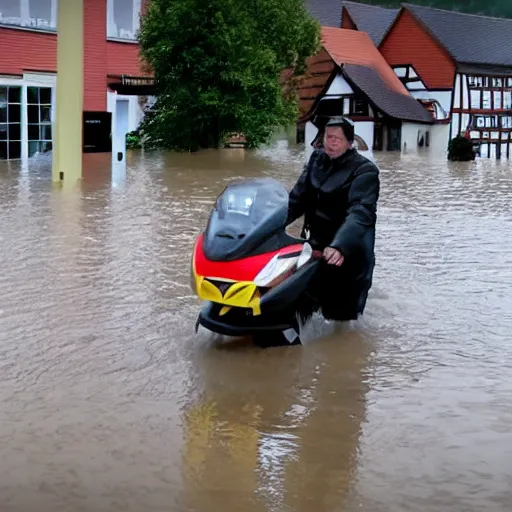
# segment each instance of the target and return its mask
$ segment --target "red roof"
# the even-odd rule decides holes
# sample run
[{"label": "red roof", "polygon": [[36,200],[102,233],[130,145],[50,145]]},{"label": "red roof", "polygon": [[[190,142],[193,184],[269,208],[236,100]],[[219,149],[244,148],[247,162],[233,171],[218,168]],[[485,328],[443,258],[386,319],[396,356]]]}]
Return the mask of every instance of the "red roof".
[{"label": "red roof", "polygon": [[321,32],[323,46],[338,66],[349,64],[370,67],[374,69],[389,88],[398,93],[409,96],[410,94],[376,47],[368,34],[360,31],[330,27],[322,27]]},{"label": "red roof", "polygon": [[299,89],[301,121],[305,121],[315,116],[316,109],[323,94],[336,73],[340,72],[358,89],[381,111],[392,118],[399,120],[424,123],[432,123],[433,119],[430,113],[411,95],[381,54],[367,33],[355,30],[330,27],[322,27],[321,35],[323,50],[308,60],[308,70]]}]

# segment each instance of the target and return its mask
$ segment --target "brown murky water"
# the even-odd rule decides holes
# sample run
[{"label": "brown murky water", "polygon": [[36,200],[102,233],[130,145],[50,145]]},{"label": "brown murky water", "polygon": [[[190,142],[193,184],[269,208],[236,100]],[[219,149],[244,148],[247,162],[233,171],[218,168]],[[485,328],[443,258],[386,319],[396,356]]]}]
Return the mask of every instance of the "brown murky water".
[{"label": "brown murky water", "polygon": [[238,150],[187,155],[130,155],[126,177],[112,176],[103,156],[87,156],[84,184],[76,191],[51,186],[47,161],[24,169],[4,162],[0,167],[0,445],[0,511],[5,512],[279,511],[458,512],[508,512],[512,507],[512,172],[508,163],[479,162],[448,166],[443,160],[391,155],[376,156],[382,170],[377,249],[378,264],[365,318],[352,326],[333,329],[315,318],[303,346],[260,351],[247,345],[220,345],[204,331],[195,336],[193,326],[199,306],[189,289],[189,258],[193,241],[206,220],[214,198],[227,182],[241,176],[273,175],[291,185],[298,174],[306,155],[283,142],[250,155]]}]

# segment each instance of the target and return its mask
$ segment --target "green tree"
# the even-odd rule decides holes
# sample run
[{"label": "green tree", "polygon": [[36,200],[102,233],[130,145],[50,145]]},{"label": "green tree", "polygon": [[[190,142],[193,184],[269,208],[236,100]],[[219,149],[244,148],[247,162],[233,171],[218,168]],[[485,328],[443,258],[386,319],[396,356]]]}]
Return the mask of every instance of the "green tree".
[{"label": "green tree", "polygon": [[[298,109],[294,86],[294,78],[304,72],[306,59],[317,52],[320,46],[320,26],[309,14],[301,0],[152,0],[142,21],[139,36],[142,57],[154,76],[157,90],[155,105],[147,114],[141,128],[153,144],[172,150],[195,150],[208,147],[217,147],[225,137],[238,133],[243,134],[251,148],[267,141],[275,129],[295,121]],[[283,81],[284,69],[290,70]]]}]

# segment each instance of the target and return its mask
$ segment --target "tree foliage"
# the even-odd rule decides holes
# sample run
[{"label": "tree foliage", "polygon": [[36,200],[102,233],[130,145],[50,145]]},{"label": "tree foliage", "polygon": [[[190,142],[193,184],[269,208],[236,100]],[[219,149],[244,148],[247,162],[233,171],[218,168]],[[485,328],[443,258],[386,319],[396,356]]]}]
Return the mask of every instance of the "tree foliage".
[{"label": "tree foliage", "polygon": [[475,153],[472,142],[460,134],[450,140],[448,150],[448,159],[452,161],[468,161],[475,160]]},{"label": "tree foliage", "polygon": [[[306,59],[317,52],[320,46],[320,26],[309,14],[301,0],[152,0],[142,21],[139,36],[142,57],[154,75],[157,90],[155,105],[147,114],[141,128],[151,141],[161,147],[176,150],[195,150],[219,145],[225,137],[235,134],[243,134],[249,146],[254,147],[268,140],[276,128],[295,121],[297,113],[297,102],[293,90],[293,76],[303,72]],[[283,83],[282,72],[286,69],[293,70],[292,76]]]}]

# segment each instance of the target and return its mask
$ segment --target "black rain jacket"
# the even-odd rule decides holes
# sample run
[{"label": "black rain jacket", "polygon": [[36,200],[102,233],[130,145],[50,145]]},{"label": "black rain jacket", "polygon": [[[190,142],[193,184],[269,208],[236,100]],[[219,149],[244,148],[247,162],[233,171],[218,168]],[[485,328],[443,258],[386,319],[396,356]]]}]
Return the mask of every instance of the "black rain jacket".
[{"label": "black rain jacket", "polygon": [[375,228],[377,216],[377,205],[380,189],[379,168],[352,147],[338,158],[332,159],[322,150],[314,151],[289,196],[288,224],[305,215],[304,231],[309,232],[309,240],[314,248],[322,250],[329,246],[337,249],[344,255],[344,262],[340,268],[322,263],[319,278],[316,283],[318,296],[325,316],[337,320],[355,319],[364,310],[368,292],[371,287],[375,260],[374,250],[375,242]]}]

